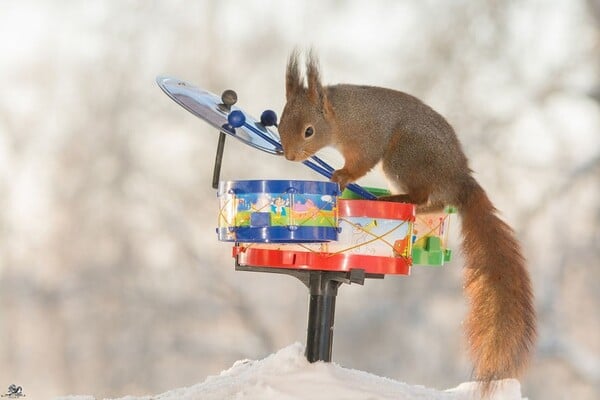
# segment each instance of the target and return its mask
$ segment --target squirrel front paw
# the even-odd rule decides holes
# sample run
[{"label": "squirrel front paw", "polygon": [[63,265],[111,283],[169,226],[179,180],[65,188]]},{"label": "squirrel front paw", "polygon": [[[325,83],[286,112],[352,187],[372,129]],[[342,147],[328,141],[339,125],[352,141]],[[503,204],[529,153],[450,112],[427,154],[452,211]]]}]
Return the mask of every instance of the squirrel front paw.
[{"label": "squirrel front paw", "polygon": [[341,169],[333,172],[331,179],[332,182],[335,182],[339,184],[342,191],[345,189],[348,184],[354,181],[354,179],[349,173],[346,169]]}]

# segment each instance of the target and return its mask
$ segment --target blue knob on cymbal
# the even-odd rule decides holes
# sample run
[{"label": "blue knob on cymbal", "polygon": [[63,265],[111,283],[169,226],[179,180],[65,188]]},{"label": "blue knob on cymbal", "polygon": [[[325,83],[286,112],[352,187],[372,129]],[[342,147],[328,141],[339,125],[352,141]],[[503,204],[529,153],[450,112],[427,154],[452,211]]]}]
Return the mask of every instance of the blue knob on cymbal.
[{"label": "blue knob on cymbal", "polygon": [[277,114],[272,110],[266,110],[261,114],[260,119],[260,121],[262,125],[266,127],[271,126],[277,126]]},{"label": "blue knob on cymbal", "polygon": [[243,125],[244,125],[246,119],[242,111],[239,110],[235,110],[230,113],[229,114],[227,118],[229,123],[233,128],[237,128],[242,126]]}]

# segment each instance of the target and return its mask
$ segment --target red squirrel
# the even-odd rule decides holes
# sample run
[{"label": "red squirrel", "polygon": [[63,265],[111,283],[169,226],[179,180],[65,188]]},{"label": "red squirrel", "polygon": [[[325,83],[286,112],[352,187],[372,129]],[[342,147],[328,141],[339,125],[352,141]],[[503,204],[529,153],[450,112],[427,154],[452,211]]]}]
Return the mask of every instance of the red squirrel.
[{"label": "red squirrel", "polygon": [[493,391],[493,380],[519,377],[532,353],[536,336],[536,321],[531,284],[523,255],[512,229],[497,216],[495,208],[482,188],[473,177],[461,145],[452,127],[445,118],[417,98],[402,92],[385,88],[345,84],[322,86],[317,58],[310,52],[306,64],[306,87],[299,66],[299,55],[296,50],[289,58],[286,73],[286,102],[278,127],[285,157],[289,160],[303,161],[324,147],[331,146],[339,150],[345,160],[343,168],[335,171],[331,179],[342,187],[362,177],[380,162],[387,179],[404,194],[390,196],[382,200],[416,203],[418,211],[438,209],[450,204],[457,207],[462,220],[462,246],[466,264],[464,270],[464,291],[470,303],[470,308],[465,324],[470,356],[474,366],[475,379],[479,381],[484,396]]}]

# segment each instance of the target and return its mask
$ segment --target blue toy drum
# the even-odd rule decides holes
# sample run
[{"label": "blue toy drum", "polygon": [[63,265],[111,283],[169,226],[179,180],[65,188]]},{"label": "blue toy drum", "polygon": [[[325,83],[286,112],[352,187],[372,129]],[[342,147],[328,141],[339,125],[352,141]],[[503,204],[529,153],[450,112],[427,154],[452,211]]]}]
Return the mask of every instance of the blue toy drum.
[{"label": "blue toy drum", "polygon": [[338,234],[337,198],[340,192],[338,184],[331,182],[287,180],[246,180],[220,182],[218,192],[220,206],[217,231],[219,240],[224,241],[274,243],[323,242],[337,240]]}]

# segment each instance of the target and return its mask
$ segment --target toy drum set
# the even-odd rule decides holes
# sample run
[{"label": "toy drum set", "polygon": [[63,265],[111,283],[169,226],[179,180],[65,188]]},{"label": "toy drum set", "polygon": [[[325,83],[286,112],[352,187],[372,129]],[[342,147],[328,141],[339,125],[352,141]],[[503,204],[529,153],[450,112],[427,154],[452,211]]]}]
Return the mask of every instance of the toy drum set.
[{"label": "toy drum set", "polygon": [[[364,284],[365,278],[383,278],[386,274],[409,275],[412,264],[440,266],[451,259],[451,252],[447,247],[450,215],[456,211],[448,206],[442,213],[415,214],[415,205],[375,200],[377,195],[390,194],[380,189],[366,189],[354,184],[348,185],[348,189],[341,193],[337,184],[327,181],[273,180],[219,181],[221,161],[226,135],[232,136],[251,146],[271,155],[279,156],[283,154],[278,134],[272,130],[277,126],[275,113],[269,110],[263,112],[259,122],[232,105],[238,100],[235,92],[228,90],[220,97],[177,79],[159,76],[157,83],[166,94],[184,108],[207,122],[220,131],[212,185],[216,190],[219,204],[217,231],[218,240],[232,243],[236,270],[287,274],[299,279],[309,288],[310,296],[306,350],[306,356],[309,361],[331,361],[335,302],[338,287],[343,283]],[[334,169],[318,157],[314,156],[303,164],[330,179]]]},{"label": "toy drum set", "polygon": [[221,241],[234,242],[233,254],[239,266],[325,271],[348,271],[359,269],[370,275],[398,274],[408,275],[415,255],[419,265],[441,265],[450,259],[450,250],[445,248],[449,221],[447,213],[437,213],[415,216],[415,206],[410,204],[371,200],[338,198],[338,185],[330,182],[304,181],[257,181],[233,181],[221,182],[217,195],[219,200],[218,236]]}]

